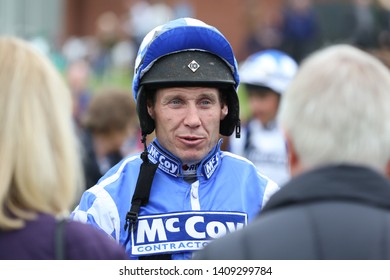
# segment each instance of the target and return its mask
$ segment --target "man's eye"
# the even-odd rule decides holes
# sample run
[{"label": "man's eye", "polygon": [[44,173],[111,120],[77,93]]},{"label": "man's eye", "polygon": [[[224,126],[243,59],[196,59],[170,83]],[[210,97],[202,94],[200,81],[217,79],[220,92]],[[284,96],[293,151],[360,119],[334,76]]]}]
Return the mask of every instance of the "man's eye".
[{"label": "man's eye", "polygon": [[203,99],[205,100],[201,100],[200,103],[203,107],[204,106],[211,104],[211,101],[207,99]]},{"label": "man's eye", "polygon": [[170,104],[174,105],[178,105],[182,103],[183,102],[179,99],[172,99],[170,102]]}]

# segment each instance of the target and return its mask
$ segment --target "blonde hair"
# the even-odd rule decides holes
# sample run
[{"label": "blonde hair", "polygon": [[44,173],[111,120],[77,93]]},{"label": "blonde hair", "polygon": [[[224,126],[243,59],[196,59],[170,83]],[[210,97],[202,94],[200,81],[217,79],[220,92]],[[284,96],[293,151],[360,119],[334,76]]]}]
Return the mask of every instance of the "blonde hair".
[{"label": "blonde hair", "polygon": [[76,197],[79,193],[78,188],[83,183],[82,168],[79,156],[79,148],[74,128],[72,116],[72,103],[71,94],[64,80],[48,58],[21,39],[6,36],[0,38],[0,170],[0,228],[6,230],[24,227],[25,220],[32,219],[38,212],[58,215],[66,213],[75,201]]}]

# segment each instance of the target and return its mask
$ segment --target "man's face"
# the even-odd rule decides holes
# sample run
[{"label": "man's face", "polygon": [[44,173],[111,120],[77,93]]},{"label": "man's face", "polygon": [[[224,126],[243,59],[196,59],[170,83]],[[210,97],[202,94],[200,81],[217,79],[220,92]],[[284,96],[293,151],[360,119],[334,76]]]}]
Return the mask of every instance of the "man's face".
[{"label": "man's face", "polygon": [[249,107],[253,117],[259,120],[263,125],[267,125],[271,121],[273,121],[276,117],[278,109],[280,97],[278,94],[270,90],[260,89],[262,90],[250,89],[248,91],[249,97],[248,99],[249,103]]},{"label": "man's face", "polygon": [[178,88],[166,88],[157,90],[155,104],[148,104],[148,112],[155,121],[155,128],[156,136],[162,146],[181,159],[185,163],[194,163],[199,161],[205,157],[217,143],[219,136],[220,121],[227,115],[228,109],[226,104],[221,104],[218,88],[195,87]]}]

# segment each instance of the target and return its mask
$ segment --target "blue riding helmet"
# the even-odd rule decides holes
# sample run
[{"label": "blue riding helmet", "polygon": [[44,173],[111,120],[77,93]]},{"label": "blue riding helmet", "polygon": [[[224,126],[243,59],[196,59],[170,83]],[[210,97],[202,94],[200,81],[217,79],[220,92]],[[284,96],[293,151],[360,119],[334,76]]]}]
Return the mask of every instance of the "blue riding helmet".
[{"label": "blue riding helmet", "polygon": [[237,63],[231,45],[217,29],[199,20],[191,18],[180,18],[155,28],[147,34],[141,44],[136,58],[133,81],[133,95],[137,105],[137,111],[143,135],[151,134],[155,127],[154,121],[147,112],[147,95],[159,88],[179,86],[179,87],[202,86],[219,88],[223,94],[228,106],[228,113],[220,125],[220,134],[227,136],[232,134],[236,125],[239,131],[239,103],[237,93],[237,88],[239,84],[239,77]]},{"label": "blue riding helmet", "polygon": [[298,65],[296,61],[286,53],[273,49],[266,50],[257,52],[249,56],[239,67],[241,82],[244,85],[256,86],[268,88],[277,93],[282,95],[285,90],[294,77],[298,69]]}]

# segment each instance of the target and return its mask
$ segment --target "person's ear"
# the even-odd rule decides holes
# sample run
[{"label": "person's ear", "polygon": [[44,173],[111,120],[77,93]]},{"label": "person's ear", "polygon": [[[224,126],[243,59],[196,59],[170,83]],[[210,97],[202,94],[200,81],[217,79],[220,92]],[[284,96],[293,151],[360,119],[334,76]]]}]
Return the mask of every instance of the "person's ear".
[{"label": "person's ear", "polygon": [[147,100],[147,109],[148,113],[153,120],[155,120],[155,113],[154,108],[149,100],[148,102]]},{"label": "person's ear", "polygon": [[225,105],[223,105],[221,112],[222,112],[221,115],[221,120],[222,120],[227,116],[228,112],[228,107],[225,103]]},{"label": "person's ear", "polygon": [[296,175],[302,171],[300,159],[297,153],[293,142],[289,134],[285,132],[284,134],[285,136],[286,147],[287,151],[289,164],[290,170],[290,172],[292,176]]},{"label": "person's ear", "polygon": [[385,175],[389,178],[390,178],[390,161],[388,161],[386,167],[386,171],[385,169],[386,173]]}]

